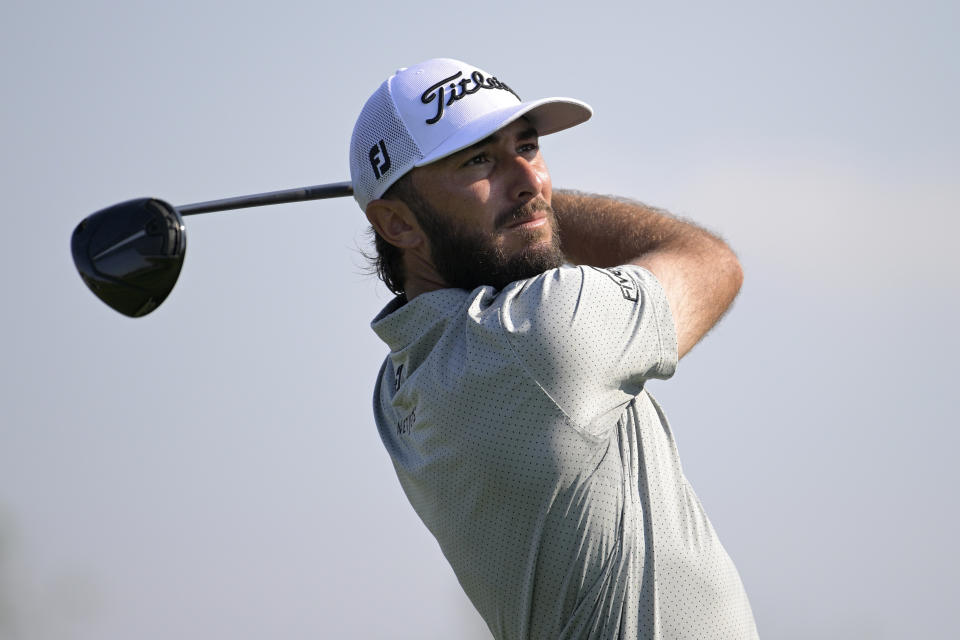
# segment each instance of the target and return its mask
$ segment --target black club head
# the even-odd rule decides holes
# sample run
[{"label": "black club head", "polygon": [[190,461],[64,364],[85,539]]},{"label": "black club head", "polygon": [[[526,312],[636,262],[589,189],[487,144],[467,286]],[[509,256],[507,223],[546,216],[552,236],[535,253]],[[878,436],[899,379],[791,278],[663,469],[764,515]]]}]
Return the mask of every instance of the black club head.
[{"label": "black club head", "polygon": [[151,198],[140,198],[113,205],[88,216],[75,228],[71,241],[72,254],[77,269],[87,286],[104,302],[117,311],[131,317],[139,317],[148,314],[164,301],[176,283],[185,256],[186,236],[182,217],[174,207],[163,201]]}]

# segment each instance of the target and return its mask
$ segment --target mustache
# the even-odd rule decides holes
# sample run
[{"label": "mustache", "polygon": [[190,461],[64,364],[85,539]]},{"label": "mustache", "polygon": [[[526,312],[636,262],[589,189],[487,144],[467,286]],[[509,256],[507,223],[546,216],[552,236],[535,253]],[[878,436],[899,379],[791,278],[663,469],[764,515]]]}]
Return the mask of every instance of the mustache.
[{"label": "mustache", "polygon": [[503,212],[496,217],[494,223],[496,229],[500,229],[516,222],[521,221],[530,217],[535,213],[541,211],[545,211],[552,215],[553,211],[552,207],[548,204],[544,198],[539,197],[518,207]]}]

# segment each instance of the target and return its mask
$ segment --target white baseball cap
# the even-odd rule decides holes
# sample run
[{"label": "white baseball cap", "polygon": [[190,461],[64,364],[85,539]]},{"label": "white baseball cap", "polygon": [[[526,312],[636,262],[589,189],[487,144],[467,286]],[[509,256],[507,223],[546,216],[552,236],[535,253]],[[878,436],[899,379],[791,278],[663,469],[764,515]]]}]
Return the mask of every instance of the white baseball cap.
[{"label": "white baseball cap", "polygon": [[591,117],[593,109],[579,100],[555,97],[523,102],[509,85],[477,67],[454,59],[437,58],[400,70],[383,82],[364,105],[353,130],[350,153],[350,167],[355,199],[364,211],[369,202],[380,197],[398,179],[413,168],[434,162],[480,141],[522,116],[526,116],[542,136],[580,124]]}]

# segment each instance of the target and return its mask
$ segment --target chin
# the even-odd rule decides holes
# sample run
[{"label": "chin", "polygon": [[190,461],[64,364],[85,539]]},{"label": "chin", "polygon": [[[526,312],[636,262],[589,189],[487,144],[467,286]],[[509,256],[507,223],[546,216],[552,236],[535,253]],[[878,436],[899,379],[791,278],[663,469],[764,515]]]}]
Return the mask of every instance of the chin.
[{"label": "chin", "polygon": [[544,241],[533,245],[529,246],[514,258],[509,261],[510,267],[505,271],[512,272],[516,279],[522,279],[537,276],[548,270],[561,266],[565,260],[558,244],[548,241]]},{"label": "chin", "polygon": [[530,228],[515,228],[497,238],[455,229],[442,236],[431,238],[431,255],[434,266],[440,276],[449,286],[470,290],[483,285],[490,285],[500,289],[515,281],[534,277],[563,264],[564,258],[555,225],[551,224]]},{"label": "chin", "polygon": [[507,239],[509,244],[513,246],[514,250],[509,252],[512,255],[521,255],[528,252],[547,251],[553,251],[557,241],[556,235],[548,224],[543,226],[531,229],[513,229],[513,237]]}]

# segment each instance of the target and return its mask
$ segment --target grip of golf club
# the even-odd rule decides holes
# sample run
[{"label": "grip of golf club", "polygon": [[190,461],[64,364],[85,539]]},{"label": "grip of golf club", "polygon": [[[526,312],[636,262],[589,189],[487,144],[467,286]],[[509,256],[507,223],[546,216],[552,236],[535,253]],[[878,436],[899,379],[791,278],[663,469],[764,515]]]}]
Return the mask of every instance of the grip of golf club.
[{"label": "grip of golf club", "polygon": [[334,183],[235,197],[189,204],[175,207],[182,216],[221,211],[286,203],[330,198],[351,196],[353,192],[351,181]]}]

